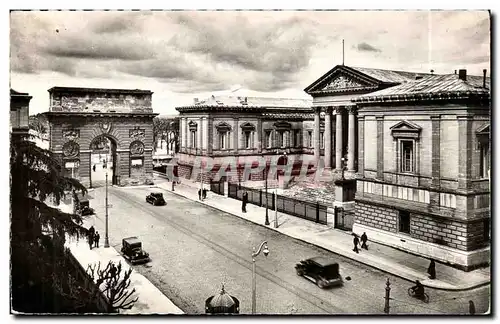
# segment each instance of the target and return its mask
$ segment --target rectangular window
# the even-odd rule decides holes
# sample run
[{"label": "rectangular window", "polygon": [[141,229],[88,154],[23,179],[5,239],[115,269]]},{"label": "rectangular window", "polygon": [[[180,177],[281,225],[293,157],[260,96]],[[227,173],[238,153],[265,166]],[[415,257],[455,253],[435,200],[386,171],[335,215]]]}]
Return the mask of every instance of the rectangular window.
[{"label": "rectangular window", "polygon": [[413,173],[414,171],[414,166],[413,168],[414,162],[413,141],[401,141],[401,172],[408,173]]},{"label": "rectangular window", "polygon": [[295,130],[294,133],[294,139],[295,139],[294,143],[294,147],[300,147],[301,140],[300,137],[301,133],[300,135],[300,130]]},{"label": "rectangular window", "polygon": [[400,210],[399,213],[399,230],[400,232],[410,234],[410,213],[406,211]]},{"label": "rectangular window", "polygon": [[250,149],[251,147],[251,133],[250,131],[246,131],[245,133],[244,131],[245,141],[245,147],[246,149]]},{"label": "rectangular window", "polygon": [[191,131],[191,148],[195,148],[197,147],[196,138],[197,132],[195,131]]},{"label": "rectangular window", "polygon": [[307,139],[308,143],[307,147],[309,148],[313,147],[313,133],[312,131],[308,131],[307,134],[308,134]]},{"label": "rectangular window", "polygon": [[320,148],[323,149],[324,149],[324,132],[320,132]]},{"label": "rectangular window", "polygon": [[266,148],[271,148],[272,145],[271,140],[271,131],[266,131],[265,134]]},{"label": "rectangular window", "polygon": [[484,143],[480,145],[480,174],[481,178],[488,178],[489,176],[490,165],[489,152],[489,143]]},{"label": "rectangular window", "polygon": [[219,133],[219,148],[222,149],[226,149],[227,142],[226,138],[227,132],[223,132]]},{"label": "rectangular window", "polygon": [[483,239],[485,243],[490,243],[490,220],[489,218],[483,220]]}]

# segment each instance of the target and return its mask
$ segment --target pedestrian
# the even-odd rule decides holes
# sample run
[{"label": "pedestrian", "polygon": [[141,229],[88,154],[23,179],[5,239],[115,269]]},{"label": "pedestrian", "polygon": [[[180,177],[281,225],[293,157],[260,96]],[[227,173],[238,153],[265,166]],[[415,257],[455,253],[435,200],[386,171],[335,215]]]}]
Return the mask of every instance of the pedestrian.
[{"label": "pedestrian", "polygon": [[359,241],[359,239],[357,235],[353,233],[354,238],[353,239],[354,248],[353,251],[357,253],[359,253],[358,247]]},{"label": "pedestrian", "polygon": [[435,261],[431,259],[430,265],[429,266],[427,272],[429,275],[429,279],[435,279],[436,277]]},{"label": "pedestrian", "polygon": [[115,277],[117,273],[117,269],[115,265],[112,263],[111,262],[109,273],[111,278],[114,278]]},{"label": "pedestrian", "polygon": [[242,200],[242,212],[245,213],[246,213],[246,207],[248,200],[248,194],[246,191],[243,193]]},{"label": "pedestrian", "polygon": [[207,197],[207,191],[208,191],[205,187],[202,192],[203,198],[204,199],[208,198]]},{"label": "pedestrian", "polygon": [[96,172],[96,166],[94,163],[93,168],[93,172]]},{"label": "pedestrian", "polygon": [[100,236],[98,232],[96,230],[95,236],[94,234],[94,239],[95,247],[99,248],[99,244]]},{"label": "pedestrian", "polygon": [[475,308],[474,302],[471,300],[469,300],[469,313],[470,315],[474,315],[476,313]]},{"label": "pedestrian", "polygon": [[361,248],[363,248],[367,250],[368,250],[368,248],[366,244],[368,239],[366,233],[367,232],[363,232],[362,236],[361,237]]},{"label": "pedestrian", "polygon": [[90,249],[92,249],[94,241],[95,228],[92,226],[91,226],[88,231],[88,240]]},{"label": "pedestrian", "polygon": [[200,188],[198,191],[199,200],[203,199],[202,198],[202,192]]}]

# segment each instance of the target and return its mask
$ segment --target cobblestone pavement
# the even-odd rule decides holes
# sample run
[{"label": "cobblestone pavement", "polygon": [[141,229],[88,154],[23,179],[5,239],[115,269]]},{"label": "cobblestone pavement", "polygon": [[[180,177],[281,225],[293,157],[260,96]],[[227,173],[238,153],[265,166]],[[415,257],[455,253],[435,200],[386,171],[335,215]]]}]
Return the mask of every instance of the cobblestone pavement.
[{"label": "cobblestone pavement", "polygon": [[[145,276],[179,307],[189,314],[204,313],[204,303],[207,298],[219,292],[223,281],[227,291],[241,301],[241,313],[249,313],[251,309],[251,249],[267,239],[271,253],[267,258],[261,255],[257,256],[257,312],[269,314],[383,313],[385,282],[389,276],[391,283],[391,294],[394,313],[454,314],[468,312],[468,296],[475,295],[477,312],[487,311],[489,286],[462,293],[458,292],[429,291],[436,303],[424,304],[407,296],[407,289],[412,283],[311,245],[181,197],[165,192],[167,206],[155,207],[145,203],[146,193],[159,189],[139,188],[109,188],[109,201],[113,206],[109,212],[110,241],[118,250],[123,237],[136,235],[143,241],[144,247],[152,256],[153,261],[145,266],[135,266],[136,270]],[[297,277],[293,268],[294,264],[301,259],[318,255],[332,257],[339,261],[343,276],[353,278],[340,289],[322,290],[303,278]],[[100,188],[90,193],[92,207],[96,208],[96,216],[88,221],[104,234],[104,189]]]}]

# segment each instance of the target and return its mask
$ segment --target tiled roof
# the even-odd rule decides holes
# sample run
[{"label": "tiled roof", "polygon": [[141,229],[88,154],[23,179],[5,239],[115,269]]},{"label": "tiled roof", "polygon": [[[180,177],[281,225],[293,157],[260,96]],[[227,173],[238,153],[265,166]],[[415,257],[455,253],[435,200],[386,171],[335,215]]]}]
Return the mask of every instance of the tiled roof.
[{"label": "tiled roof", "polygon": [[427,75],[418,80],[414,80],[375,92],[359,96],[355,101],[365,101],[386,98],[395,98],[399,96],[421,95],[444,94],[464,94],[471,93],[484,94],[489,93],[489,78],[486,79],[486,88],[483,88],[483,77],[471,76],[467,76],[467,81],[461,80],[458,75],[454,74],[449,75]]},{"label": "tiled roof", "polygon": [[350,67],[356,70],[369,76],[382,82],[389,83],[402,83],[413,80],[418,76],[430,75],[431,74],[413,72],[401,71],[389,70],[369,68],[359,67]]},{"label": "tiled roof", "polygon": [[28,95],[30,94],[26,93],[19,92],[11,88],[10,91],[10,95],[21,96],[30,96]]},{"label": "tiled roof", "polygon": [[180,107],[178,108],[197,107],[236,107],[243,108],[241,107],[264,108],[310,108],[312,105],[312,100],[306,99],[277,98],[259,97],[248,97],[226,96],[212,96],[207,99],[199,101],[193,105],[185,107]]}]

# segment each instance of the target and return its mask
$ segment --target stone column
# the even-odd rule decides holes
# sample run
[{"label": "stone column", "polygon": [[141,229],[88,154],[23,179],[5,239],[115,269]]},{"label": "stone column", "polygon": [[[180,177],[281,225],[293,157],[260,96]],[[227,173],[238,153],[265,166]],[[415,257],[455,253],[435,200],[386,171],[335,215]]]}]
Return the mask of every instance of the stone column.
[{"label": "stone column", "polygon": [[355,158],[355,142],[356,144],[355,133],[356,128],[355,121],[355,112],[356,106],[349,106],[348,109],[349,114],[348,117],[348,171],[354,172]]},{"label": "stone column", "polygon": [[341,162],[342,156],[343,147],[342,124],[342,112],[343,108],[337,106],[336,111],[336,144],[335,150],[336,166],[336,170],[341,171],[342,165],[342,160]]},{"label": "stone column", "polygon": [[208,146],[208,130],[209,132],[208,125],[208,121],[207,117],[202,117],[202,123],[201,121],[202,129],[202,146],[201,144],[202,151],[207,152]]},{"label": "stone column", "polygon": [[383,129],[384,123],[384,116],[376,116],[377,128],[377,176],[375,176],[379,179],[383,179],[384,177],[384,127]]},{"label": "stone column", "polygon": [[[214,132],[213,121],[213,117],[211,116],[209,116],[207,120],[207,154],[210,155],[212,154],[214,146]],[[217,139],[215,139],[215,140],[219,140]]]},{"label": "stone column", "polygon": [[[441,150],[440,145],[440,125],[441,121],[440,118],[440,114],[435,116],[430,116],[431,122],[431,144],[432,150],[431,179],[431,186],[435,188],[440,188],[440,160],[441,162],[440,154]],[[419,160],[416,160],[418,165]]]},{"label": "stone column", "polygon": [[458,190],[466,190],[470,189],[471,185],[472,174],[471,170],[472,168],[471,164],[472,148],[472,116],[467,115],[463,116],[457,116],[459,137],[458,140],[459,147],[458,172]]},{"label": "stone column", "polygon": [[317,166],[318,164],[319,166],[320,152],[320,117],[321,107],[315,107],[314,131],[314,158]]},{"label": "stone column", "polygon": [[200,152],[200,155],[202,155],[201,151],[202,147],[202,142],[203,138],[202,134],[203,130],[202,123],[202,119],[200,118],[198,123],[197,130],[197,134],[196,147],[195,145],[196,152]]},{"label": "stone column", "polygon": [[332,110],[331,106],[326,108],[325,117],[325,129],[324,133],[325,143],[324,155],[325,161],[325,168],[327,169],[331,169],[332,165],[332,131]]}]

